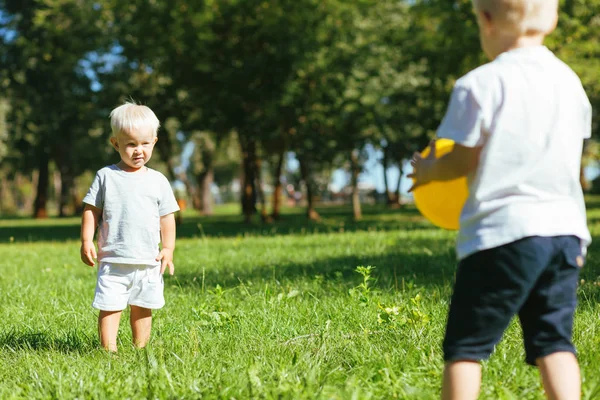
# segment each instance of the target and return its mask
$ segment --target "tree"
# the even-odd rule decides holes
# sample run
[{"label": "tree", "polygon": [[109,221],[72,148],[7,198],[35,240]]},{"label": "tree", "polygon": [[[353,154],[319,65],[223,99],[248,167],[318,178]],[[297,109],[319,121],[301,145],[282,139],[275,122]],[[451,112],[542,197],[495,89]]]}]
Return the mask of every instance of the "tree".
[{"label": "tree", "polygon": [[[398,50],[409,38],[409,8],[406,3],[391,1],[365,1],[358,3],[330,2],[329,17],[319,28],[319,44],[298,69],[295,79],[288,85],[284,105],[285,112],[294,115],[289,121],[297,121],[292,127],[292,147],[303,165],[315,163],[321,168],[335,160],[340,160],[337,165],[349,165],[353,190],[353,207],[355,219],[360,219],[361,213],[358,192],[358,177],[363,167],[362,149],[369,142],[379,145],[385,144],[387,159],[391,162],[406,156],[407,151],[397,155],[390,150],[414,148],[409,144],[422,135],[423,130],[419,128],[421,114],[417,110],[418,91],[426,85],[424,62]],[[308,182],[308,198],[311,205],[311,186]],[[308,180],[310,168],[305,168]]]},{"label": "tree", "polygon": [[39,172],[34,214],[38,217],[45,217],[49,182],[49,164],[52,159],[56,161],[67,188],[75,175],[80,155],[76,148],[80,138],[87,136],[88,118],[94,96],[90,87],[91,83],[80,63],[87,53],[98,49],[102,44],[105,13],[91,1],[59,0],[2,0],[0,7],[5,13],[1,28],[12,33],[2,37],[3,54],[2,67],[7,71],[11,93],[11,101],[22,106],[12,114],[10,118],[15,136],[14,143],[22,152],[19,161],[25,169],[36,168]]},{"label": "tree", "polygon": [[600,1],[596,0],[579,1],[567,0],[562,6],[556,31],[550,35],[547,41],[548,47],[555,52],[557,56],[567,63],[580,77],[583,85],[595,111],[593,115],[593,135],[600,133],[600,115],[597,111],[600,107],[600,48],[597,42],[598,32],[600,28]]}]

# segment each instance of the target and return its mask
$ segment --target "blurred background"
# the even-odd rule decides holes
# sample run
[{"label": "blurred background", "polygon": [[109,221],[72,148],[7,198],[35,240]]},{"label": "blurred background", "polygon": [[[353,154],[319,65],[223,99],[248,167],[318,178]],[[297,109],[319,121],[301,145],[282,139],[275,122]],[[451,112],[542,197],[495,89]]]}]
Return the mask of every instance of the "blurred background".
[{"label": "blurred background", "polygon": [[[282,207],[304,207],[309,218],[318,219],[317,205],[349,204],[354,219],[361,219],[361,204],[379,203],[398,208],[408,201],[407,158],[428,143],[443,116],[455,79],[486,61],[479,47],[478,30],[469,0],[105,0],[0,0],[0,216],[75,216],[81,211],[82,199],[97,169],[119,160],[109,143],[109,111],[129,99],[153,108],[162,124],[151,166],[167,175],[182,206],[210,216],[216,203],[238,203],[245,219],[278,220]],[[594,108],[593,134],[599,134],[600,84],[600,0],[563,0],[558,29],[547,39],[547,46],[579,74]],[[597,161],[600,150],[593,139],[586,144],[581,180],[588,192],[600,192]]]}]

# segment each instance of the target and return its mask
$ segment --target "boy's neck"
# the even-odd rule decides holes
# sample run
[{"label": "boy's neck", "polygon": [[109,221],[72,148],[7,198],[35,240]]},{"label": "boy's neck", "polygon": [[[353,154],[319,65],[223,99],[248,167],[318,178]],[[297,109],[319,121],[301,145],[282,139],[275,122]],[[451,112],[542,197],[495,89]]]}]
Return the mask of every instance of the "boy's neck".
[{"label": "boy's neck", "polygon": [[532,35],[527,35],[515,37],[513,36],[503,36],[498,38],[495,44],[493,51],[496,54],[491,58],[494,59],[503,53],[513,50],[521,48],[536,47],[542,46],[546,35],[542,34],[536,34]]},{"label": "boy's neck", "polygon": [[142,167],[136,169],[131,167],[121,160],[116,165],[118,168],[125,172],[130,173],[142,173],[147,171],[147,167],[146,166],[142,166]]}]

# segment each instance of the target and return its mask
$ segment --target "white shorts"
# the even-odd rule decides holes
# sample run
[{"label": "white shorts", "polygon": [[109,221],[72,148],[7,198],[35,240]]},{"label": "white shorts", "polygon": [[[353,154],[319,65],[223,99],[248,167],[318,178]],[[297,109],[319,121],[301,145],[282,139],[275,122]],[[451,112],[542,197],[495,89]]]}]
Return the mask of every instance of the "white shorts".
[{"label": "white shorts", "polygon": [[156,265],[117,264],[100,262],[98,269],[98,274],[94,300],[92,306],[97,309],[105,311],[120,311],[126,309],[127,304],[150,309],[161,309],[164,305],[164,284],[163,277],[160,273],[160,262]]}]

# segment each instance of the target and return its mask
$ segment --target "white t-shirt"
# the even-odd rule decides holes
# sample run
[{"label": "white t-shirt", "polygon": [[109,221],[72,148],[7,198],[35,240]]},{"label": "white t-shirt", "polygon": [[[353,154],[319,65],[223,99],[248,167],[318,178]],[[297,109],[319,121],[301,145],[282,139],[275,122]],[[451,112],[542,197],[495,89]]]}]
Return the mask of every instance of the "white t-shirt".
[{"label": "white t-shirt", "polygon": [[470,72],[456,82],[447,112],[437,132],[437,137],[450,139],[467,147],[483,146],[477,169],[468,176],[469,196],[461,214],[456,254],[461,259],[475,252],[509,243],[528,236],[576,235],[580,238],[584,249],[592,241],[587,226],[584,200],[579,178],[583,141],[591,136],[591,106],[577,75],[544,46],[515,49],[500,55],[493,61]]},{"label": "white t-shirt", "polygon": [[152,265],[156,264],[155,259],[159,252],[160,234],[160,217],[178,211],[179,208],[169,182],[164,175],[157,171],[148,168],[146,173],[127,173],[115,165],[110,165],[99,170],[83,202],[103,210],[98,232],[98,261],[128,264],[143,264]]}]

